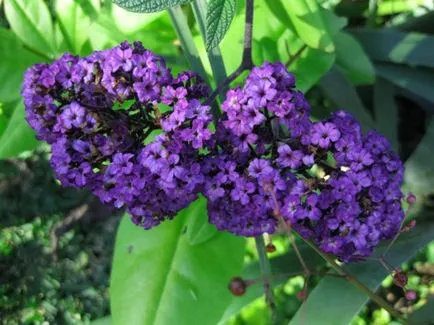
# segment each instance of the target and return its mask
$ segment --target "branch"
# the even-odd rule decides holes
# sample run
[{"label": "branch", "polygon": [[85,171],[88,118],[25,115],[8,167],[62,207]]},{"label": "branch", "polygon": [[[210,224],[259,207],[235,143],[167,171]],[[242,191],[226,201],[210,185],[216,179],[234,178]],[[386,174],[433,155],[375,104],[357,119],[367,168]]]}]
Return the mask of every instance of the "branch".
[{"label": "branch", "polygon": [[403,324],[407,324],[407,320],[396,310],[386,302],[383,298],[376,294],[370,289],[355,277],[349,273],[342,267],[335,262],[334,258],[323,252],[312,242],[300,236],[306,243],[310,246],[325,260],[326,260],[337,273],[345,277],[345,279],[354,285],[358,289],[366,293],[370,298],[373,301],[390,313],[392,315],[403,322]]},{"label": "branch", "polygon": [[290,56],[288,60],[285,65],[287,68],[307,49],[307,45],[303,45],[294,55],[291,55],[288,48],[288,53]]},{"label": "branch", "polygon": [[217,87],[208,98],[205,102],[206,105],[208,105],[214,101],[218,94],[224,91],[229,85],[233,81],[242,73],[247,70],[251,70],[254,66],[252,56],[253,29],[254,7],[254,0],[246,0],[245,28],[244,32],[243,53],[242,57],[242,61],[239,67],[221,83]]}]

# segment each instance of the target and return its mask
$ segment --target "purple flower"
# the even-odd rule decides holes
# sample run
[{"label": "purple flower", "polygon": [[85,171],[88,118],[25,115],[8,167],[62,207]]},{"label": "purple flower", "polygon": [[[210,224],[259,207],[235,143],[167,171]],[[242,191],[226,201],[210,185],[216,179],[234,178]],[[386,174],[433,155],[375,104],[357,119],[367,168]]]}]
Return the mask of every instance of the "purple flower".
[{"label": "purple flower", "polygon": [[282,167],[289,167],[293,169],[295,169],[301,166],[304,155],[302,151],[298,150],[293,150],[287,145],[280,145],[278,149],[279,156],[277,160],[275,161]]},{"label": "purple flower", "polygon": [[334,142],[338,141],[341,135],[340,131],[336,127],[334,123],[328,122],[322,123],[324,122],[318,122],[313,125],[311,133],[311,143],[318,146],[322,148],[327,148]]}]

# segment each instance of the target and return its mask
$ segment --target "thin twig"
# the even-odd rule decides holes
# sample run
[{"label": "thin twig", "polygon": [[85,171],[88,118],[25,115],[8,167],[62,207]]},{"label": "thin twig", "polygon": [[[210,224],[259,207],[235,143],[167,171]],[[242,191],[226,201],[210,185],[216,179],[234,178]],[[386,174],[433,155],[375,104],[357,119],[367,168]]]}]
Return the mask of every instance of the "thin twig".
[{"label": "thin twig", "polygon": [[290,55],[290,57],[286,63],[286,67],[289,67],[301,54],[307,49],[307,45],[303,45],[294,55]]},{"label": "thin twig", "polygon": [[335,262],[334,258],[323,252],[312,242],[300,236],[303,240],[317,252],[323,259],[327,261],[336,272],[344,276],[346,280],[353,284],[356,288],[365,293],[370,297],[370,299],[376,303],[387,311],[392,315],[403,322],[403,324],[408,324],[407,320],[395,309],[391,306],[380,296],[376,294],[369,288],[355,277],[349,273],[343,268]]}]

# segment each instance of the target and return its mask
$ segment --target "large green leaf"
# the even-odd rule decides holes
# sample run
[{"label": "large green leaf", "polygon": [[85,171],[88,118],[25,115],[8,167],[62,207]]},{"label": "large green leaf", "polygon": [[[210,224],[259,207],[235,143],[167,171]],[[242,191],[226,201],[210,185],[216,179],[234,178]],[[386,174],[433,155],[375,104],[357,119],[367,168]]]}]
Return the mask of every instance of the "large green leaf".
[{"label": "large green leaf", "polygon": [[333,52],[335,48],[332,35],[330,35],[329,30],[322,14],[322,9],[316,0],[293,0],[291,1],[276,0],[268,2],[268,5],[274,14],[292,30],[296,32],[300,39],[302,39],[309,47],[322,50],[326,52]]},{"label": "large green leaf", "polygon": [[[227,308],[222,318],[219,323],[219,325],[225,324],[229,319],[240,312],[242,308],[254,301],[256,299],[264,295],[264,289],[261,282],[250,286],[244,295],[240,297],[233,297],[231,304]],[[303,269],[297,256],[293,250],[283,255],[269,259],[273,275],[293,274],[303,272]],[[312,271],[326,264],[325,261],[310,247],[306,245],[300,245],[299,250],[306,264]],[[261,277],[259,262],[255,262],[247,265],[243,270],[241,277],[244,279],[257,279]],[[276,286],[284,284],[288,280],[289,276],[277,276],[272,282],[272,286]]]},{"label": "large green leaf", "polygon": [[395,30],[385,29],[370,30],[364,29],[358,29],[351,32],[360,42],[369,56],[374,60],[388,62],[407,64],[413,66],[419,66],[434,67],[434,61],[431,54],[434,52],[434,36],[429,36],[424,34],[414,33],[407,33]]},{"label": "large green leaf", "polygon": [[191,0],[113,0],[114,3],[127,10],[135,12],[147,13],[160,11],[179,5],[193,1]]},{"label": "large green leaf", "polygon": [[434,93],[432,90],[432,86],[434,83],[434,70],[426,68],[413,68],[402,65],[398,65],[389,63],[377,63],[375,66],[377,74],[398,86],[413,92],[421,97],[426,99],[434,103]]},{"label": "large green leaf", "polygon": [[6,128],[0,138],[0,159],[11,157],[17,155],[22,152],[28,150],[34,149],[38,144],[33,131],[28,125],[25,120],[24,107],[22,101],[16,105],[12,115],[9,120]]},{"label": "large green leaf", "polygon": [[231,298],[227,286],[231,278],[240,273],[244,251],[244,239],[221,231],[207,241],[193,245],[189,241],[188,230],[191,214],[195,209],[194,205],[183,211],[172,221],[168,221],[151,230],[146,231],[132,224],[128,217],[124,217],[117,235],[111,281],[111,304],[113,324],[144,325],[154,324],[164,325],[168,324],[185,325],[197,324],[199,319],[201,325],[215,325],[222,315]]},{"label": "large green leaf", "polygon": [[[63,34],[67,42],[70,51],[75,54],[79,54],[84,44],[89,37],[89,33],[83,31],[88,31],[91,24],[91,18],[83,11],[82,7],[77,0],[56,0],[55,5],[55,9],[59,24]],[[90,6],[92,1],[95,6],[99,3],[94,0],[89,2]]]},{"label": "large green leaf", "polygon": [[395,101],[395,89],[394,85],[380,77],[379,76],[374,87],[374,102],[375,120],[378,130],[390,140],[392,146],[396,151],[398,148],[398,108]]},{"label": "large green leaf", "polygon": [[5,0],[4,5],[6,17],[12,29],[25,44],[31,48],[49,57],[54,56],[56,52],[53,26],[50,13],[47,6],[43,0]]},{"label": "large green leaf", "polygon": [[321,79],[320,86],[326,95],[337,105],[336,109],[341,109],[351,112],[361,123],[365,129],[374,127],[373,120],[364,107],[363,104],[354,87],[344,75],[335,68],[333,68]]},{"label": "large green leaf", "polygon": [[189,244],[192,246],[204,243],[214,237],[217,233],[217,228],[213,225],[208,222],[207,209],[206,210],[207,200],[201,195],[197,202],[191,206],[188,210],[190,220],[187,229],[187,235]]},{"label": "large green leaf", "polygon": [[288,69],[295,74],[297,82],[297,88],[305,92],[306,92],[318,82],[331,68],[335,61],[335,53],[326,53],[320,50],[308,47],[297,35],[288,30],[286,30],[284,34],[279,38],[278,47],[281,61],[289,63]]},{"label": "large green leaf", "polygon": [[258,65],[260,65],[266,61],[270,62],[274,62],[279,61],[279,55],[277,46],[276,42],[272,39],[268,37],[265,37],[259,40],[254,40],[253,45],[253,62]]},{"label": "large green leaf", "polygon": [[431,297],[427,303],[421,308],[410,314],[409,320],[411,324],[420,325],[433,325],[434,323],[433,310],[434,312],[434,298]]},{"label": "large green leaf", "polygon": [[221,41],[225,35],[235,15],[236,9],[236,0],[210,0],[208,4],[207,12],[206,17],[206,47],[207,51],[208,51],[217,46]]},{"label": "large green leaf", "polygon": [[369,58],[365,53],[359,42],[354,37],[347,33],[341,31],[337,33],[335,37],[336,55],[336,65],[347,78],[354,84],[369,84],[374,82],[375,78],[375,73],[374,68]]},{"label": "large green leaf", "polygon": [[[363,292],[359,291],[350,283],[341,278],[333,277],[325,277],[310,294],[306,302],[299,310],[292,320],[290,324],[298,324],[321,325],[327,324],[340,325],[347,325],[358,314],[360,310],[367,302],[368,298]],[[434,235],[434,222],[432,222],[432,211],[431,214],[431,222],[417,225],[419,226],[409,233],[402,234],[392,247],[386,257],[388,262],[392,265],[398,266],[414,256],[417,252],[431,241]],[[367,261],[367,262],[352,264],[344,267],[347,271],[362,282],[373,291],[377,290],[388,273],[378,261]],[[381,252],[385,245],[381,248],[376,252]]]},{"label": "large green leaf", "polygon": [[0,80],[3,81],[0,87],[0,101],[9,102],[18,99],[20,95],[21,84],[23,79],[23,74],[26,68],[35,63],[44,59],[23,48],[23,44],[11,30],[0,28]]},{"label": "large green leaf", "polygon": [[434,192],[433,186],[434,174],[434,165],[432,162],[432,157],[434,145],[434,119],[428,125],[426,134],[410,157],[406,162],[405,169],[405,177],[406,189],[416,194],[418,201],[422,202],[424,197]]}]

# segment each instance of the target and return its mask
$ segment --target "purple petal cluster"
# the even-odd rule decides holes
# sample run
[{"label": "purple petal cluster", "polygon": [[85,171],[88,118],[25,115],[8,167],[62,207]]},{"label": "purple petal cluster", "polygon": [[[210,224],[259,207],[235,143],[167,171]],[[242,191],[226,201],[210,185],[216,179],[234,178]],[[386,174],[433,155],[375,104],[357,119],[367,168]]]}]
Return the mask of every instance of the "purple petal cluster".
[{"label": "purple petal cluster", "polygon": [[204,194],[208,199],[209,221],[222,230],[227,230],[238,235],[251,236],[275,232],[279,222],[285,222],[303,236],[313,241],[324,251],[347,261],[358,257],[372,254],[373,249],[381,240],[393,238],[399,230],[404,215],[401,205],[403,195],[400,189],[403,179],[404,167],[398,156],[392,149],[387,139],[374,131],[363,134],[359,123],[350,115],[342,111],[334,114],[326,120],[311,122],[309,105],[302,94],[295,89],[295,79],[281,63],[267,64],[253,69],[242,88],[230,90],[222,106],[225,113],[221,120],[214,137],[210,156],[205,159],[202,169],[205,179]]},{"label": "purple petal cluster", "polygon": [[27,70],[22,92],[26,108],[27,120],[39,138],[52,146],[51,164],[58,178],[64,185],[89,189],[104,202],[127,210],[136,224],[148,229],[175,215],[197,198],[198,193],[203,193],[208,200],[209,219],[218,229],[244,236],[254,236],[276,232],[278,226],[285,223],[306,238],[312,240],[324,251],[347,261],[372,254],[373,249],[381,240],[393,238],[399,230],[404,214],[401,206],[404,166],[385,138],[373,130],[364,135],[359,124],[351,115],[341,111],[324,120],[312,122],[310,118],[310,106],[302,93],[295,88],[295,79],[282,63],[267,63],[251,71],[242,87],[229,90],[222,105],[223,113],[212,134],[210,108],[200,102],[208,96],[209,89],[199,76],[187,70],[174,77],[162,58],[145,49],[140,43],[125,44],[81,58],[66,54],[54,63],[37,65]]},{"label": "purple petal cluster", "polygon": [[[162,58],[145,49],[140,43],[130,44],[126,42],[112,49],[94,53],[84,59],[67,54],[51,64],[39,64],[29,69],[26,74],[22,92],[26,108],[26,119],[36,132],[39,139],[47,141],[52,147],[51,164],[62,185],[88,188],[104,202],[112,204],[117,207],[124,207],[131,213],[134,222],[147,229],[156,225],[166,218],[171,218],[180,210],[196,199],[203,180],[197,160],[198,152],[211,137],[208,127],[211,120],[209,107],[202,105],[199,100],[208,94],[208,88],[196,74],[186,71],[174,78]],[[156,133],[162,133],[152,139]]]}]

